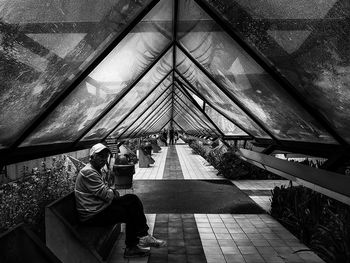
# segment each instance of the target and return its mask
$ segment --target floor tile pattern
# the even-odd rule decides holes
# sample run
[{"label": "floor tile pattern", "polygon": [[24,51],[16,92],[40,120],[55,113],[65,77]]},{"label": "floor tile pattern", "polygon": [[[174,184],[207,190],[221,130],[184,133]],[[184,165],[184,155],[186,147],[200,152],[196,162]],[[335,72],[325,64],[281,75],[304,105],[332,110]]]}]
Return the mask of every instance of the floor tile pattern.
[{"label": "floor tile pattern", "polygon": [[[311,251],[274,219],[267,214],[167,214],[147,214],[148,222],[151,227],[150,234],[154,230],[154,236],[168,239],[168,248],[152,249],[150,257],[127,260],[123,258],[124,246],[124,237],[123,232],[115,248],[113,255],[108,262],[129,262],[134,263],[138,262],[147,263],[160,262],[164,263],[171,262],[183,262],[218,263],[223,262],[227,263],[234,262],[252,263],[256,262],[273,263],[291,262],[298,263],[315,262],[323,262],[316,254]],[[203,158],[197,155],[193,155],[190,148],[186,145],[176,145],[177,152],[184,179],[219,179],[214,169],[206,164]],[[245,180],[232,182],[268,212],[270,205],[269,191],[276,186],[288,185],[288,180]],[[168,147],[162,147],[162,152],[152,156],[156,161],[153,167],[148,168],[137,169],[136,179],[162,179],[164,170]],[[133,189],[126,190],[121,194],[133,193]],[[167,161],[172,162],[172,158]]]},{"label": "floor tile pattern", "polygon": [[275,186],[279,187],[283,185],[286,186],[290,185],[289,184],[289,180],[231,180],[232,183],[236,185],[239,189],[244,190],[272,190]]},{"label": "floor tile pattern", "polygon": [[149,167],[147,168],[139,168],[137,163],[135,166],[135,173],[133,177],[134,180],[145,179],[154,179],[161,180],[163,177],[165,165],[166,162],[165,162],[168,150],[168,147],[160,147],[162,148],[161,152],[152,154],[152,157],[155,161],[156,162]]},{"label": "floor tile pattern", "polygon": [[184,178],[180,164],[176,148],[174,145],[169,145],[168,148],[164,171],[163,179],[184,179]]},{"label": "floor tile pattern", "polygon": [[[145,257],[132,259],[126,259],[123,257],[125,246],[125,242],[124,244],[125,238],[125,224],[122,224],[122,229],[114,248],[113,252],[111,256],[107,261],[107,262],[112,263],[117,263],[115,262],[122,263],[147,263],[149,257]],[[152,234],[153,232],[156,216],[156,214],[146,214],[147,221],[149,228],[149,233]]]},{"label": "floor tile pattern", "polygon": [[267,212],[269,213],[271,209],[271,196],[261,196],[263,195],[257,196],[253,195],[249,195],[250,198],[255,202],[262,208]]},{"label": "floor tile pattern", "polygon": [[148,263],[160,263],[169,262],[176,263],[174,262],[185,263],[187,262],[192,263],[205,263],[206,261],[201,241],[197,227],[195,218],[193,214],[157,214],[154,227],[154,236],[168,241],[168,246],[164,248],[151,248],[151,254]]},{"label": "floor tile pattern", "polygon": [[270,212],[271,208],[271,194],[272,196],[271,190],[273,190],[277,185],[277,187],[284,186],[288,186],[290,182],[289,180],[232,180],[230,181],[238,187],[238,188],[244,192],[261,207],[267,212]]},{"label": "floor tile pattern", "polygon": [[225,179],[222,177],[217,175],[217,171],[211,166],[201,156],[193,154],[191,148],[187,145],[176,145],[176,149],[178,153],[179,159],[183,174],[185,179]]},{"label": "floor tile pattern", "polygon": [[258,215],[254,214],[249,215],[237,214],[195,214],[198,229],[201,239],[206,257],[208,263],[216,263],[243,262],[247,263],[254,262],[268,263],[273,262],[293,262],[297,263],[308,262],[323,262],[319,257],[312,252],[308,251],[300,251],[309,249],[299,242],[297,238],[295,237],[280,224],[270,216],[265,214]]}]

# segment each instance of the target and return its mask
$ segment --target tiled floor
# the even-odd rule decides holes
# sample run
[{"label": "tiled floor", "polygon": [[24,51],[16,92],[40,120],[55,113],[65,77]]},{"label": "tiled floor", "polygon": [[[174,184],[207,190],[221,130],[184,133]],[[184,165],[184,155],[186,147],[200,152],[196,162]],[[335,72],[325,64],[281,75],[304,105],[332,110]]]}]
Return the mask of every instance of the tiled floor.
[{"label": "tiled floor", "polygon": [[145,179],[156,179],[160,180],[163,179],[164,170],[166,162],[165,162],[168,150],[168,147],[160,147],[162,148],[161,152],[152,154],[152,158],[156,161],[155,162],[154,164],[147,168],[139,168],[138,165],[139,164],[135,165],[135,173],[133,177],[134,180]]},{"label": "tiled floor", "polygon": [[195,214],[198,229],[201,239],[206,257],[208,263],[235,262],[322,262],[315,254],[308,252],[296,252],[308,248],[302,244],[280,224],[268,215],[259,215],[203,214]]},{"label": "tiled floor", "polygon": [[239,189],[244,190],[271,190],[276,186],[280,187],[281,185],[288,186],[289,184],[289,180],[238,180],[231,180],[231,182],[235,184]]},{"label": "tiled floor", "polygon": [[166,162],[164,170],[163,178],[164,180],[167,179],[173,180],[174,179],[184,179],[182,171],[177,152],[176,148],[174,145],[170,145],[169,147],[168,145],[168,151],[166,159]]},{"label": "tiled floor", "polygon": [[279,187],[283,185],[286,186],[290,185],[288,180],[231,180],[231,182],[237,186],[240,189],[247,193],[251,199],[252,199],[261,207],[265,210],[265,211],[270,212],[271,206],[271,192],[270,194],[266,194],[267,190],[271,190],[275,188],[274,187],[278,186]]},{"label": "tiled floor", "polygon": [[[113,263],[121,262],[128,263],[137,263],[135,262],[142,263],[147,263],[148,261],[148,257],[139,258],[131,259],[125,259],[123,256],[125,246],[124,242],[125,238],[125,224],[122,224],[122,231],[115,245],[115,247],[113,252],[111,256],[108,260],[108,262]],[[146,214],[146,216],[149,228],[149,233],[152,234],[153,232],[156,216],[156,214]]]},{"label": "tiled floor", "polygon": [[217,176],[217,171],[211,166],[201,156],[193,154],[191,148],[187,145],[176,145],[176,149],[178,154],[181,167],[185,179],[194,179],[198,180],[203,179],[223,179],[223,177]]},{"label": "tiled floor", "polygon": [[[290,262],[324,262],[316,255],[310,251],[279,223],[267,214],[151,214],[147,215],[152,234],[154,227],[159,238],[166,238],[169,244],[167,248],[161,249],[152,249],[150,257],[129,260],[123,259],[124,243],[124,234],[120,239],[109,262],[140,262],[144,263],[165,262],[220,263],[239,262],[248,263],[263,262],[267,263]],[[197,155],[193,155],[190,148],[186,145],[175,145],[184,178],[193,180],[214,179],[223,179],[216,176],[215,170],[207,165],[204,159]],[[265,193],[277,186],[289,184],[287,180],[272,180],[246,181],[231,181],[245,193],[264,193],[264,195],[248,195],[268,212],[270,206],[270,197]],[[156,160],[154,167],[137,169],[134,179],[162,179],[168,147],[162,147],[162,152],[151,156]],[[122,190],[122,194],[132,192],[132,190]],[[200,238],[192,236],[195,231]]]}]

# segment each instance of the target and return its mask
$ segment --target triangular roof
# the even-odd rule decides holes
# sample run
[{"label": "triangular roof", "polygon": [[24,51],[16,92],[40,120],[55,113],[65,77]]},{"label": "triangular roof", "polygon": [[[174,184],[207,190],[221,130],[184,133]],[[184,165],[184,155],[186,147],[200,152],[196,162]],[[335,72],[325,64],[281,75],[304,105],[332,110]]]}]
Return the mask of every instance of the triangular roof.
[{"label": "triangular roof", "polygon": [[0,53],[3,64],[0,97],[0,152],[2,164],[63,152],[87,148],[99,141],[145,136],[159,132],[169,125],[193,135],[210,135],[227,139],[253,139],[256,145],[297,152],[330,156],[334,150],[347,149],[350,138],[350,101],[348,71],[349,52],[347,39],[350,28],[348,21],[350,12],[343,1],[320,2],[301,0],[296,3],[289,2],[281,5],[274,1],[147,0],[94,1],[88,4],[83,0],[49,3],[42,0],[32,0],[19,3],[8,0],[0,4],[0,27],[3,34]]}]

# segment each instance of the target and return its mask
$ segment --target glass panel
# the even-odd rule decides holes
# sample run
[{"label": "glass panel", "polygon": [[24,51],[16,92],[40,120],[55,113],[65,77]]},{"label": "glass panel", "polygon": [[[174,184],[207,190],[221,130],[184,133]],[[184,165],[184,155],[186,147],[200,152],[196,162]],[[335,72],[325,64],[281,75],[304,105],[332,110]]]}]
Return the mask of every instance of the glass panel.
[{"label": "glass panel", "polygon": [[[147,108],[149,108],[149,105],[154,102],[154,96],[151,96],[144,101],[140,106],[136,108],[124,122],[124,127],[131,126],[131,124],[135,122],[135,121],[142,113],[142,112],[146,111]],[[114,133],[109,137],[114,137],[118,135],[118,133]],[[159,96],[159,94],[155,95],[158,96]]]},{"label": "glass panel", "polygon": [[160,115],[167,109],[170,107],[171,102],[171,95],[169,95],[169,96],[165,101],[161,102],[157,108],[151,109],[150,109],[147,111],[145,113],[137,122],[135,122],[131,129],[128,131],[132,132],[134,128],[135,129],[137,130],[138,128],[147,126],[152,121]]},{"label": "glass panel", "polygon": [[209,103],[216,105],[219,111],[224,113],[232,120],[236,122],[246,129],[250,134],[256,137],[265,138],[270,138],[261,128],[242,111],[239,107],[235,105],[233,101],[228,97],[213,83],[208,79],[178,48],[176,51],[176,62],[178,71],[190,82],[192,87],[206,99]]},{"label": "glass panel", "polygon": [[[186,124],[185,126],[193,130],[203,130],[202,126],[201,126],[196,122],[198,121],[193,121],[189,116],[179,110],[177,106],[175,106],[175,111],[177,114],[177,118],[176,117],[173,119],[177,120],[179,118],[180,118],[182,122]],[[178,116],[179,115],[181,116]]]},{"label": "glass panel", "polygon": [[139,127],[135,133],[132,135],[138,137],[145,133],[146,134],[150,132],[148,131],[155,130],[160,124],[160,122],[163,126],[166,122],[168,122],[171,116],[171,112],[169,108],[165,111],[165,112],[158,116],[151,122],[144,126]]},{"label": "glass panel", "polygon": [[158,119],[162,116],[164,112],[168,110],[170,107],[171,102],[166,102],[160,107],[162,108],[158,108],[157,111],[150,113],[152,114],[147,117],[146,115],[138,122],[134,124],[127,134],[131,137],[141,129],[145,129],[149,127],[151,125]]},{"label": "glass panel", "polygon": [[187,107],[185,107],[193,104],[189,101],[188,100],[185,104],[181,103],[180,102],[181,108],[185,110],[185,116],[189,115],[190,116],[199,124],[202,129],[204,129],[209,132],[213,130],[213,131],[217,131],[217,130],[206,117],[203,113],[198,110],[197,108],[191,107],[191,110],[187,109]]},{"label": "glass panel", "polygon": [[186,88],[186,89],[194,100],[196,101],[199,106],[203,109],[203,107],[204,103],[202,99],[197,96],[193,91],[192,93],[192,90]]},{"label": "glass panel", "polygon": [[[216,104],[214,107],[209,105],[208,102],[205,102],[206,107],[208,106],[220,115],[222,115],[222,117],[220,116],[217,117],[221,119],[223,116],[223,122],[227,123],[226,122],[226,120],[229,121],[229,118],[222,112],[216,108]],[[179,74],[175,74],[176,79],[177,77],[177,82],[175,83],[181,83],[181,86],[191,93],[192,94],[194,94],[194,92],[191,88],[190,86],[186,85],[178,75]],[[233,129],[237,132],[234,133],[239,133],[241,132],[245,134],[246,134],[244,131],[239,128],[235,122],[230,121],[230,123],[232,123],[233,126],[230,128],[237,127]],[[213,118],[211,119],[214,121],[215,121]],[[230,125],[232,124],[228,124]],[[219,126],[220,128],[220,125]],[[237,130],[238,129],[240,130]]]},{"label": "glass panel", "polygon": [[169,105],[168,107],[164,109],[161,113],[156,115],[148,122],[144,125],[140,126],[140,130],[146,131],[147,130],[148,130],[155,125],[162,119],[169,114],[171,114],[171,106]]},{"label": "glass panel", "polygon": [[176,100],[176,105],[183,117],[189,120],[192,124],[196,126],[200,129],[203,129],[209,132],[212,128],[212,130],[216,130],[207,119],[188,99],[184,98],[184,101],[178,100]]},{"label": "glass panel", "polygon": [[309,0],[287,1],[282,0],[274,1],[270,0],[266,1],[242,0],[229,1],[219,0],[207,0],[211,7],[220,13],[223,18],[252,46],[263,55],[289,80],[307,102],[327,119],[333,128],[350,143],[350,95],[349,82],[350,64],[349,39],[350,25],[349,21],[350,11],[348,1],[341,1],[331,0],[327,1],[317,0]]},{"label": "glass panel", "polygon": [[[157,108],[155,107],[149,110],[144,116],[138,123],[135,123],[135,126],[140,124],[142,121],[142,126],[146,126],[147,125],[164,112],[171,107],[172,101],[172,95],[170,94],[166,101],[162,102]],[[175,94],[177,93],[176,91]],[[149,116],[147,115],[150,114]]]},{"label": "glass panel", "polygon": [[113,0],[107,1],[99,0],[86,2],[82,0],[50,1],[40,0],[17,1],[10,0],[3,0],[0,4],[0,26],[2,34],[0,49],[0,63],[7,66],[0,69],[1,90],[0,95],[0,148],[7,147],[13,143],[19,135],[41,112],[45,111],[52,101],[59,94],[97,57],[120,33],[124,27],[134,19],[135,15],[151,2],[150,0],[141,1]]},{"label": "glass panel", "polygon": [[[165,124],[170,123],[171,115],[169,112],[168,114],[167,114],[161,119],[151,128],[149,130],[145,131],[145,134],[149,134],[153,133],[160,132],[163,126],[164,128]],[[141,133],[142,135],[142,132]]]},{"label": "glass panel", "polygon": [[174,121],[174,126],[175,130],[179,131],[180,132],[184,131],[184,128],[180,126],[180,125],[175,122]]},{"label": "glass panel", "polygon": [[335,140],[323,129],[318,122],[307,113],[292,97],[288,95],[278,83],[266,72],[226,33],[200,9],[189,11],[188,5],[184,5],[180,13],[180,22],[191,17],[193,26],[189,29],[186,24],[187,33],[180,29],[181,33],[181,37],[180,41],[196,60],[227,90],[236,98],[279,139],[305,141],[323,143],[335,143]]},{"label": "glass panel", "polygon": [[222,115],[213,108],[206,104],[205,111],[207,114],[211,119],[221,130],[224,134],[228,136],[231,135],[235,135],[239,136],[244,135],[249,135],[243,131],[238,127]]},{"label": "glass panel", "polygon": [[[155,86],[160,82],[171,69],[170,65],[172,65],[172,52],[170,51],[139,81],[139,82],[114,108],[95,125],[83,139],[84,140],[90,140],[96,138],[102,138],[106,136],[108,132],[110,132],[129,111],[132,107],[144,98],[151,90]],[[154,98],[167,88],[171,82],[170,76],[155,90],[158,90],[149,96],[152,98]]]},{"label": "glass panel", "polygon": [[150,119],[154,117],[156,114],[157,116],[163,112],[170,104],[170,97],[168,97],[168,99],[159,103],[156,103],[159,105],[150,108],[131,126],[125,134],[128,136],[129,136],[136,130],[140,128],[140,126],[144,127],[145,126],[149,123]]},{"label": "glass panel", "polygon": [[[143,54],[147,46],[139,43],[146,43],[135,39],[133,37],[141,34],[128,34],[132,38],[127,38],[95,69],[85,81],[94,85],[91,92],[85,85],[81,85],[69,96],[49,115],[48,119],[39,126],[24,142],[21,146],[57,142],[62,142],[73,141],[78,138],[82,131],[92,123],[114,99],[120,97],[141,73],[139,70],[133,71],[137,64],[144,59]],[[100,139],[126,114],[131,107],[145,96],[151,89],[158,82],[165,76],[164,72],[170,70],[170,66],[172,62],[171,49],[142,79],[100,122],[83,139]],[[157,47],[157,52],[153,54],[158,55],[168,42],[165,38],[165,42]],[[124,60],[133,61],[131,64],[123,63]],[[103,97],[101,100],[100,90],[103,90]],[[156,57],[148,61],[147,65],[153,61]],[[130,52],[135,52],[136,56],[132,56]],[[142,48],[138,50],[140,44]],[[142,54],[141,57],[136,54]]]},{"label": "glass panel", "polygon": [[197,113],[194,108],[193,104],[190,104],[192,103],[188,101],[185,103],[180,100],[181,99],[176,98],[175,103],[175,107],[183,117],[187,119],[192,125],[198,127],[199,129],[203,129],[203,128],[207,129],[208,127],[205,125],[204,120],[204,116],[201,120],[196,114],[192,113],[195,111]]},{"label": "glass panel", "polygon": [[128,119],[120,124],[117,128],[109,137],[110,138],[116,138],[122,133],[130,126],[129,130],[128,128],[129,133],[140,124],[143,119],[147,116],[147,113],[149,113],[159,105],[161,104],[161,102],[172,92],[169,90],[163,94],[160,98],[157,99],[159,100],[150,107],[146,107],[145,104],[150,105],[146,102],[142,103],[138,109],[128,117]]},{"label": "glass panel", "polygon": [[202,133],[202,129],[195,128],[194,126],[189,124],[187,120],[180,114],[179,114],[173,119],[176,119],[174,120],[184,126],[185,130],[185,132],[194,133]]}]

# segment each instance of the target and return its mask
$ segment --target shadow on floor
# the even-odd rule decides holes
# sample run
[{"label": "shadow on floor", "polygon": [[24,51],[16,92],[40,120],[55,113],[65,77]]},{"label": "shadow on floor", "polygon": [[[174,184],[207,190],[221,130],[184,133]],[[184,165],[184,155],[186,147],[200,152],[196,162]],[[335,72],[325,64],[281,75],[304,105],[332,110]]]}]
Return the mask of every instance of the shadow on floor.
[{"label": "shadow on floor", "polygon": [[208,214],[212,213],[216,214],[223,213],[246,214],[255,214],[266,213],[257,204],[228,180],[168,180],[164,181],[160,180],[136,180],[134,183],[134,193],[138,195],[143,202],[145,213],[177,213],[181,214],[188,213],[204,213]]}]

